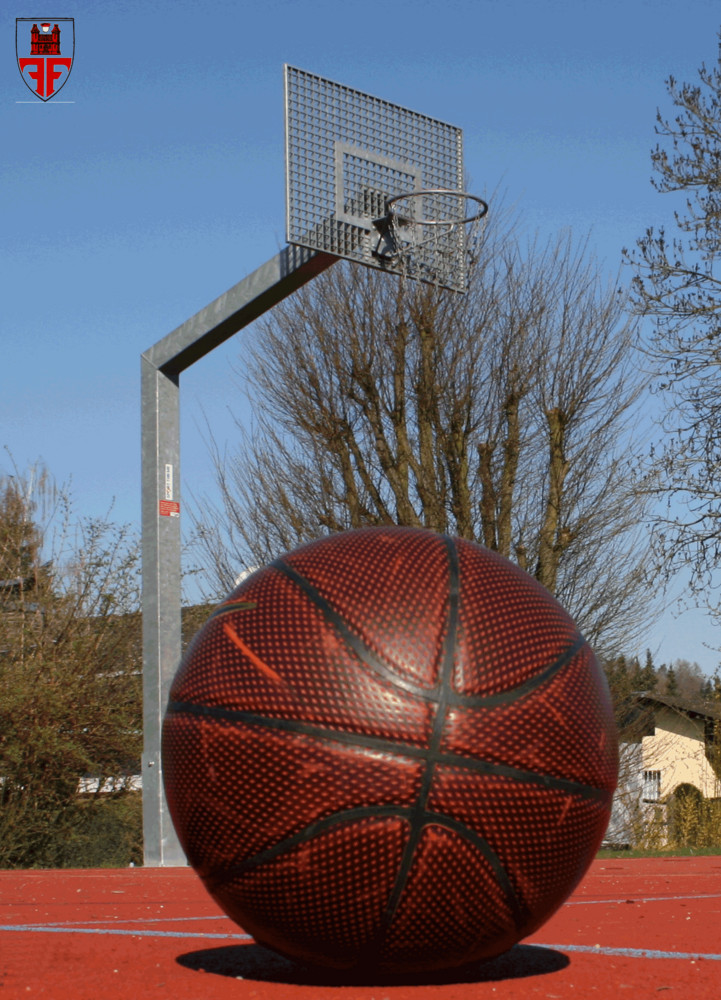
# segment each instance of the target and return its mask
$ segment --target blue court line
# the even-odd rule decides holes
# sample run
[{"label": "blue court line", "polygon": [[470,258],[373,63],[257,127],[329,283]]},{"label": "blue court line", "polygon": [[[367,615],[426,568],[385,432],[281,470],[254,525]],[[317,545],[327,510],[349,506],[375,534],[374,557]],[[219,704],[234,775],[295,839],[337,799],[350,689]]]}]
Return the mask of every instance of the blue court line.
[{"label": "blue court line", "polygon": [[536,946],[566,952],[590,953],[602,956],[623,956],[636,958],[665,959],[702,960],[721,961],[721,954],[715,954],[691,952],[679,952],[643,949],[558,944],[548,944],[535,941],[531,943]]}]

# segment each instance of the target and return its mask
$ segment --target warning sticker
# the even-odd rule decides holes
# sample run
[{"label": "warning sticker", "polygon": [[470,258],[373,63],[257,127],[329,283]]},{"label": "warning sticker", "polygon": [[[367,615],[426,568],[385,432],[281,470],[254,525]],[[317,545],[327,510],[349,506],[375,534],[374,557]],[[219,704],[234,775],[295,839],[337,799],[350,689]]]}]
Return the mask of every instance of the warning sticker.
[{"label": "warning sticker", "polygon": [[180,517],[180,504],[176,501],[161,499],[159,502],[159,513],[161,516]]}]

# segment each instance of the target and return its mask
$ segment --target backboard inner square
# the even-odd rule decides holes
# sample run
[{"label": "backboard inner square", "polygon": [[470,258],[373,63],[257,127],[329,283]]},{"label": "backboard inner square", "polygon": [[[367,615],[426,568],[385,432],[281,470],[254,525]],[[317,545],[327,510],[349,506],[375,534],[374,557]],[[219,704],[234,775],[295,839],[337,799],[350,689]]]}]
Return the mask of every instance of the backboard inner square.
[{"label": "backboard inner square", "polygon": [[371,230],[373,220],[386,214],[385,202],[392,190],[410,191],[422,190],[422,177],[419,169],[408,163],[403,163],[362,148],[353,146],[343,142],[335,142],[335,216],[340,221]]}]

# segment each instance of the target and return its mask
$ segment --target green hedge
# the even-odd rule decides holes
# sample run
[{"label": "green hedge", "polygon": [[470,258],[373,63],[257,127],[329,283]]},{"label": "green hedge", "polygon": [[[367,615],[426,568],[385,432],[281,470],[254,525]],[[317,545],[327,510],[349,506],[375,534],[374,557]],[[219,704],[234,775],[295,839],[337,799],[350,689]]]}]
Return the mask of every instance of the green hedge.
[{"label": "green hedge", "polygon": [[143,864],[142,809],[142,795],[138,792],[125,792],[75,800],[72,806],[60,810],[56,816],[43,824],[28,841],[25,851],[6,858],[6,866],[14,868],[119,868]]}]

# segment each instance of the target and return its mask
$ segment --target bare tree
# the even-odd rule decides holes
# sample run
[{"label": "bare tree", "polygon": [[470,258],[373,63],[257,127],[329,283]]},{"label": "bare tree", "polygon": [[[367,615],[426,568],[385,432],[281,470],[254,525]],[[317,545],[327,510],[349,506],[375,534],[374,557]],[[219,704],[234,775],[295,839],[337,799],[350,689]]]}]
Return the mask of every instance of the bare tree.
[{"label": "bare tree", "polygon": [[676,235],[668,237],[664,228],[649,228],[628,257],[636,271],[633,283],[637,311],[653,318],[653,331],[648,350],[657,378],[656,384],[665,401],[665,440],[657,456],[656,477],[649,487],[668,500],[667,512],[659,517],[657,534],[662,564],[670,575],[680,567],[690,569],[694,593],[719,616],[721,607],[713,592],[721,551],[721,457],[718,444],[721,431],[721,275],[718,268],[721,243],[721,42],[716,66],[701,66],[697,84],[680,84],[671,76],[666,82],[668,94],[678,114],[670,120],[658,112],[656,132],[662,139],[652,152],[655,188],[662,193],[687,195],[675,217]]},{"label": "bare tree", "polygon": [[339,264],[268,315],[244,364],[255,420],[253,428],[243,428],[237,453],[213,452],[222,502],[215,507],[206,497],[196,504],[196,527],[206,565],[219,592],[231,586],[239,566],[258,564],[310,538],[363,525],[386,524],[417,525],[474,539],[515,560],[565,603],[591,639],[613,648],[647,626],[646,549],[641,529],[645,505],[635,492],[638,464],[633,454],[633,415],[644,386],[634,362],[635,323],[625,318],[624,298],[613,284],[605,286],[587,249],[564,235],[544,246],[524,247],[500,225],[486,227],[474,246],[466,296]]}]

